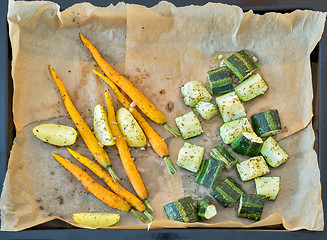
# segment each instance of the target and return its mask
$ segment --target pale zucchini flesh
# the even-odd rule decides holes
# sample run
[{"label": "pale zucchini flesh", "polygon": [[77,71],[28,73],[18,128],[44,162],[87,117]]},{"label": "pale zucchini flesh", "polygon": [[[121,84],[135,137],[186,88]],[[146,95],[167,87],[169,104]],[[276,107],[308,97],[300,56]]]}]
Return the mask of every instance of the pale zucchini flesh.
[{"label": "pale zucchini flesh", "polygon": [[94,109],[94,114],[93,123],[94,133],[100,144],[104,146],[111,146],[115,145],[115,140],[114,138],[108,122],[108,117],[106,112],[103,106],[100,105],[96,105]]},{"label": "pale zucchini flesh", "polygon": [[268,86],[262,78],[259,73],[256,73],[256,74],[243,81],[242,83],[235,87],[235,92],[236,94],[243,102],[248,101],[258,96],[263,94],[268,90]]},{"label": "pale zucchini flesh", "polygon": [[111,226],[115,224],[119,221],[120,217],[120,215],[119,214],[109,213],[76,213],[72,215],[72,216],[75,222],[81,225],[87,226],[93,228],[105,228]]},{"label": "pale zucchini flesh", "polygon": [[74,144],[76,140],[77,136],[77,132],[73,127],[61,125],[59,124],[42,124],[33,128],[33,134],[39,139],[50,144],[58,146],[68,146]]},{"label": "pale zucchini flesh", "polygon": [[136,120],[133,116],[126,108],[122,107],[117,111],[116,116],[118,126],[121,132],[125,139],[128,146],[131,147],[145,147],[147,143],[145,134],[144,133],[142,129]]},{"label": "pale zucchini flesh", "polygon": [[280,177],[257,177],[259,178],[255,178],[255,182],[256,194],[260,195],[264,195],[267,199],[271,200],[275,200],[278,194],[280,187]]},{"label": "pale zucchini flesh", "polygon": [[240,134],[245,132],[254,133],[254,132],[250,123],[246,117],[244,118],[242,118],[225,123],[222,125],[220,127],[219,132],[220,130],[220,135],[222,139],[225,144],[231,144]]},{"label": "pale zucchini flesh", "polygon": [[184,101],[185,104],[190,107],[195,107],[198,102],[202,100],[203,101],[209,101],[213,98],[202,82],[195,81],[192,81],[188,82],[181,87],[181,93],[183,97]]},{"label": "pale zucchini flesh", "polygon": [[183,146],[180,150],[178,156],[177,162],[176,163],[178,166],[183,168],[192,172],[198,172],[200,168],[203,159],[204,151],[204,147],[195,145],[196,144],[191,144],[187,142],[185,142]]},{"label": "pale zucchini flesh", "polygon": [[203,133],[204,132],[202,128],[201,124],[199,120],[196,116],[193,111],[190,111],[190,112],[175,118],[175,122],[180,131],[181,135],[182,135],[183,139],[186,139],[197,136]]},{"label": "pale zucchini flesh", "polygon": [[245,108],[236,94],[234,90],[231,92],[223,95],[216,98],[216,103],[218,107],[220,115],[225,123],[234,120],[241,118],[246,116]]},{"label": "pale zucchini flesh", "polygon": [[274,138],[270,136],[265,140],[261,149],[261,154],[263,155],[267,162],[270,166],[275,168],[285,163],[289,158],[289,156],[283,148],[276,142]]},{"label": "pale zucchini flesh", "polygon": [[266,162],[262,156],[258,156],[249,159],[237,164],[236,167],[242,181],[248,181],[255,178],[262,176],[270,172],[270,170]]},{"label": "pale zucchini flesh", "polygon": [[206,120],[210,120],[219,114],[219,112],[216,106],[213,104],[209,102],[208,102],[201,101],[197,103],[196,107],[196,111],[200,116],[202,118]]}]

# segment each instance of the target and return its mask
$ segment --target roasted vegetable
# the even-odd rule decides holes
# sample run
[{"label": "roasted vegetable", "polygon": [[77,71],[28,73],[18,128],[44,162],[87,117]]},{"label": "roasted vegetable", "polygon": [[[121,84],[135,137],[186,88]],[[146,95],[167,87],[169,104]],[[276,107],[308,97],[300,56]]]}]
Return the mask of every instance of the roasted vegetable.
[{"label": "roasted vegetable", "polygon": [[248,181],[257,177],[263,176],[264,175],[270,172],[270,170],[266,163],[266,162],[262,156],[258,156],[249,159],[237,164],[236,166],[239,174],[242,181]]},{"label": "roasted vegetable", "polygon": [[236,152],[243,155],[250,156],[255,156],[259,155],[263,142],[264,141],[253,133],[249,133],[247,132],[245,133],[241,133],[231,144],[231,148]]},{"label": "roasted vegetable", "polygon": [[251,75],[256,71],[259,69],[258,64],[254,61],[252,56],[245,50],[241,50],[241,51],[236,52],[231,56],[224,61],[225,66],[227,66],[231,72],[235,74],[240,81],[244,80]]},{"label": "roasted vegetable", "polygon": [[204,153],[204,147],[191,144],[187,142],[185,142],[183,146],[180,150],[178,156],[177,163],[175,163],[179,166],[192,172],[198,172],[199,168],[200,168]]},{"label": "roasted vegetable", "polygon": [[71,145],[75,143],[77,137],[77,133],[75,129],[71,127],[57,124],[42,124],[33,128],[33,133],[36,137],[45,142],[58,146],[66,146]]},{"label": "roasted vegetable", "polygon": [[256,134],[260,137],[266,137],[274,135],[281,130],[281,124],[279,116],[278,111],[277,109],[271,109],[273,110],[269,110],[256,114],[255,114],[251,117],[253,128]]},{"label": "roasted vegetable", "polygon": [[268,87],[265,82],[262,78],[259,73],[256,73],[256,74],[243,81],[242,83],[235,87],[235,92],[236,94],[242,102],[248,101],[256,97],[265,93],[268,89]]},{"label": "roasted vegetable", "polygon": [[200,122],[192,110],[190,112],[175,118],[175,122],[181,133],[183,138],[186,139],[197,136],[203,133],[204,132],[203,130]]},{"label": "roasted vegetable", "polygon": [[188,196],[167,204],[167,205],[164,206],[164,208],[169,220],[171,220],[188,223],[189,222],[193,222],[197,220],[197,210],[194,202],[192,198],[193,197]]},{"label": "roasted vegetable", "polygon": [[212,97],[202,82],[194,81],[190,81],[183,85],[180,89],[181,89],[181,93],[185,104],[190,107],[195,107],[198,102],[201,101],[209,101],[213,98]]},{"label": "roasted vegetable", "polygon": [[119,128],[125,139],[128,146],[131,147],[145,147],[147,142],[146,143],[146,138],[144,133],[140,126],[134,118],[132,114],[126,109],[122,107],[117,112],[117,123]]},{"label": "roasted vegetable", "polygon": [[211,120],[211,119],[219,114],[219,112],[216,106],[213,104],[209,102],[208,102],[201,101],[196,104],[196,111],[201,117],[202,118],[206,120]]},{"label": "roasted vegetable", "polygon": [[225,164],[223,161],[210,159],[206,159],[202,161],[202,162],[200,170],[195,180],[195,182],[196,182],[210,188],[215,188],[222,169]]},{"label": "roasted vegetable", "polygon": [[230,144],[242,133],[247,132],[254,133],[252,127],[247,118],[241,118],[230,122],[224,123],[224,124],[220,126],[220,135],[222,139],[225,144]]},{"label": "roasted vegetable", "polygon": [[115,224],[119,221],[120,217],[120,215],[119,214],[109,213],[100,213],[96,212],[98,213],[76,213],[72,215],[73,218],[76,223],[94,228],[105,228],[111,226]]},{"label": "roasted vegetable", "polygon": [[264,196],[253,194],[242,194],[239,205],[238,212],[238,216],[251,219],[256,221],[260,220],[264,206],[265,198]]},{"label": "roasted vegetable", "polygon": [[238,97],[235,93],[235,90],[231,92],[223,95],[216,98],[216,103],[218,107],[220,114],[222,118],[225,123],[234,120],[244,117],[246,117],[246,114],[245,109],[243,105]]},{"label": "roasted vegetable", "polygon": [[176,137],[180,136],[180,134],[168,125],[164,116],[156,106],[152,103],[149,100],[134,84],[122,75],[115,70],[108,62],[106,62],[99,52],[91,42],[80,33],[80,38],[91,53],[93,57],[107,77],[111,80],[128,95],[140,110],[150,119],[158,124],[162,125]]},{"label": "roasted vegetable", "polygon": [[221,144],[218,144],[215,148],[214,147],[210,153],[210,155],[211,157],[217,160],[223,161],[225,163],[224,167],[228,170],[232,169],[236,164],[238,161],[238,159],[225,147]]},{"label": "roasted vegetable", "polygon": [[245,193],[241,186],[240,185],[236,183],[234,179],[230,177],[228,177],[213,190],[210,194],[225,208],[230,206],[238,200],[238,199],[242,196],[240,195]]},{"label": "roasted vegetable", "polygon": [[262,147],[261,150],[261,154],[263,155],[267,162],[270,166],[275,168],[281,165],[286,162],[289,158],[289,156],[281,146],[275,141],[273,137],[268,137],[264,142]]},{"label": "roasted vegetable", "polygon": [[233,87],[232,80],[229,74],[227,67],[219,67],[221,68],[214,69],[207,72],[209,83],[211,90],[212,94],[228,93],[229,92],[233,91]]},{"label": "roasted vegetable", "polygon": [[279,191],[280,179],[280,177],[257,177],[259,178],[255,178],[255,180],[256,194],[265,196],[267,199],[271,200],[275,200]]},{"label": "roasted vegetable", "polygon": [[96,105],[94,109],[94,115],[93,122],[94,132],[96,137],[101,144],[105,146],[111,146],[115,145],[115,140],[111,131],[108,121],[107,114],[104,108],[100,105]]},{"label": "roasted vegetable", "polygon": [[217,211],[215,206],[212,203],[212,199],[211,201],[210,197],[206,196],[205,198],[198,202],[198,216],[199,216],[201,220],[206,220],[210,219],[216,215],[217,215]]}]

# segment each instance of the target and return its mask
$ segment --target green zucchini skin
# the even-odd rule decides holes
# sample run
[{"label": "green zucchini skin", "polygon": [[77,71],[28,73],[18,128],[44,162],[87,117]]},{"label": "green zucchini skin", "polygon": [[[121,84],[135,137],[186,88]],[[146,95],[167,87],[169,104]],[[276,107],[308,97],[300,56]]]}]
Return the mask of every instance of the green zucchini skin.
[{"label": "green zucchini skin", "polygon": [[245,192],[242,188],[233,178],[229,177],[228,177],[221,183],[210,193],[222,206],[226,208],[230,206],[238,200]]},{"label": "green zucchini skin", "polygon": [[253,59],[249,53],[245,50],[242,50],[235,53],[224,61],[225,66],[234,74],[235,74],[240,81],[244,80],[258,70],[258,65]]},{"label": "green zucchini skin", "polygon": [[202,161],[202,164],[199,172],[195,180],[195,182],[196,182],[210,188],[214,189],[217,185],[217,181],[220,175],[222,169],[225,164],[223,161],[210,159],[206,159]]},{"label": "green zucchini skin", "polygon": [[256,114],[252,115],[251,117],[253,128],[256,134],[260,137],[266,137],[274,135],[281,130],[281,124],[278,111],[277,109],[272,109]]},{"label": "green zucchini skin", "polygon": [[[262,139],[258,137],[254,134],[250,133],[241,133],[231,144],[231,148],[236,152],[243,155],[248,156],[255,156],[259,155],[263,143]],[[252,140],[251,138],[252,136]]]},{"label": "green zucchini skin", "polygon": [[260,220],[262,213],[264,205],[265,200],[265,196],[253,194],[242,194],[239,205],[238,212],[238,216],[241,217],[246,218],[257,221]]},{"label": "green zucchini skin", "polygon": [[203,221],[209,219],[213,217],[217,214],[217,211],[215,207],[212,203],[212,201],[210,197],[206,196],[205,198],[198,202],[198,214],[199,218]]},{"label": "green zucchini skin", "polygon": [[231,78],[227,67],[222,67],[220,68],[214,69],[207,72],[209,83],[212,94],[229,93],[227,92],[233,91],[234,87],[233,88],[232,80]]},{"label": "green zucchini skin", "polygon": [[218,144],[209,154],[213,159],[218,160],[225,162],[224,168],[225,167],[228,171],[230,170],[238,163],[238,159],[225,147],[221,144]]},{"label": "green zucchini skin", "polygon": [[164,206],[165,211],[169,220],[171,220],[188,223],[189,222],[193,222],[197,220],[198,219],[197,214],[197,210],[194,202],[191,196],[189,196],[177,200],[168,204]]},{"label": "green zucchini skin", "polygon": [[268,90],[268,86],[262,78],[259,73],[256,73],[245,80],[240,84],[235,87],[235,92],[237,95],[243,102],[251,100],[256,97],[260,95],[262,95]]}]

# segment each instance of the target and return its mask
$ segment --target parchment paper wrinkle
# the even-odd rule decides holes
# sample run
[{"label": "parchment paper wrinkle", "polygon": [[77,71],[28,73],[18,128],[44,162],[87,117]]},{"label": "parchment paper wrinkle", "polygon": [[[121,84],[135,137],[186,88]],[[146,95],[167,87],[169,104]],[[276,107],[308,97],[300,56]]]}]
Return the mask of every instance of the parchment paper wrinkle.
[{"label": "parchment paper wrinkle", "polygon": [[[77,4],[61,12],[57,4],[50,2],[23,2],[10,0],[8,14],[9,32],[13,55],[12,70],[14,85],[13,107],[14,121],[17,132],[11,152],[5,181],[1,196],[1,231],[18,231],[56,219],[60,219],[74,226],[80,226],[73,221],[72,214],[76,212],[112,212],[121,214],[121,220],[111,228],[115,229],[203,228],[248,228],[281,224],[290,231],[301,229],[323,231],[324,223],[321,196],[320,173],[317,161],[317,155],[313,149],[315,138],[311,124],[313,95],[310,62],[310,54],[320,39],[324,28],[326,13],[304,10],[297,10],[289,14],[271,13],[258,15],[250,11],[244,13],[241,8],[218,3],[209,3],[203,6],[176,7],[169,2],[161,2],[152,8],[137,5],[120,3],[103,8],[86,3]],[[129,78],[165,115],[169,124],[175,127],[174,118],[192,110],[184,105],[179,88],[189,80],[201,81],[208,87],[206,74],[208,70],[219,66],[218,55],[225,57],[244,48],[259,59],[260,73],[267,83],[269,89],[264,95],[244,103],[248,118],[254,114],[269,109],[278,109],[284,130],[275,137],[291,157],[286,163],[270,172],[267,176],[281,176],[281,186],[279,194],[275,201],[266,201],[261,221],[255,222],[237,216],[237,204],[225,209],[214,200],[218,215],[208,221],[186,224],[167,220],[163,205],[190,194],[196,201],[210,195],[210,189],[195,183],[196,174],[177,167],[177,173],[170,176],[163,160],[159,158],[148,145],[145,150],[131,149],[132,156],[148,191],[149,201],[155,210],[153,214],[156,220],[150,225],[141,223],[134,215],[110,208],[93,196],[66,170],[52,156],[52,152],[61,155],[84,169],[64,148],[55,147],[40,141],[32,133],[33,128],[42,123],[57,123],[74,126],[65,109],[57,89],[48,71],[48,64],[54,68],[65,85],[76,107],[91,127],[94,106],[98,104],[105,105],[103,94],[107,85],[93,74],[92,69],[101,70],[79,38],[79,32],[88,38],[98,49],[102,55],[115,69]],[[217,117],[209,121],[200,120],[205,133],[186,141],[206,147],[204,158],[209,158],[209,151],[221,141],[218,130],[223,121]],[[166,141],[174,162],[185,140],[173,138],[164,128],[148,121]],[[116,147],[108,147],[106,150],[124,187],[134,193],[121,164]],[[234,168],[231,172],[222,171],[219,182],[230,176],[240,183],[247,193],[255,193],[254,181],[242,182]],[[71,148],[94,160],[79,135],[77,141]],[[116,111],[121,107],[112,93]],[[95,180],[105,186],[99,178],[86,169]],[[241,162],[248,158],[235,154]]]}]

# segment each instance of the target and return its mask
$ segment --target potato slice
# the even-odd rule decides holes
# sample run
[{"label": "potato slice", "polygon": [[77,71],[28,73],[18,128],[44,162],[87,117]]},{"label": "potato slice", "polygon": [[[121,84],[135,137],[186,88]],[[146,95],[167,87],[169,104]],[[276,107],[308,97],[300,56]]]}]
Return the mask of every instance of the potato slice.
[{"label": "potato slice", "polygon": [[36,126],[33,130],[33,134],[38,138],[43,141],[57,146],[66,146],[74,144],[76,140],[77,136],[77,131],[72,127],[56,124],[43,124]]},{"label": "potato slice", "polygon": [[87,226],[94,228],[103,228],[111,226],[115,224],[119,221],[120,217],[120,215],[119,214],[109,213],[76,213],[72,215],[72,216],[75,222],[82,225]]},{"label": "potato slice", "polygon": [[117,116],[117,120],[118,126],[126,141],[128,146],[131,147],[145,147],[146,145],[146,137],[142,129],[131,113],[126,109],[122,107],[118,110],[116,114]]},{"label": "potato slice", "polygon": [[115,145],[115,140],[113,136],[112,132],[109,126],[107,113],[106,112],[104,108],[100,105],[96,105],[94,109],[94,116],[93,120],[94,132],[96,137],[100,143],[104,146],[111,146]]}]

